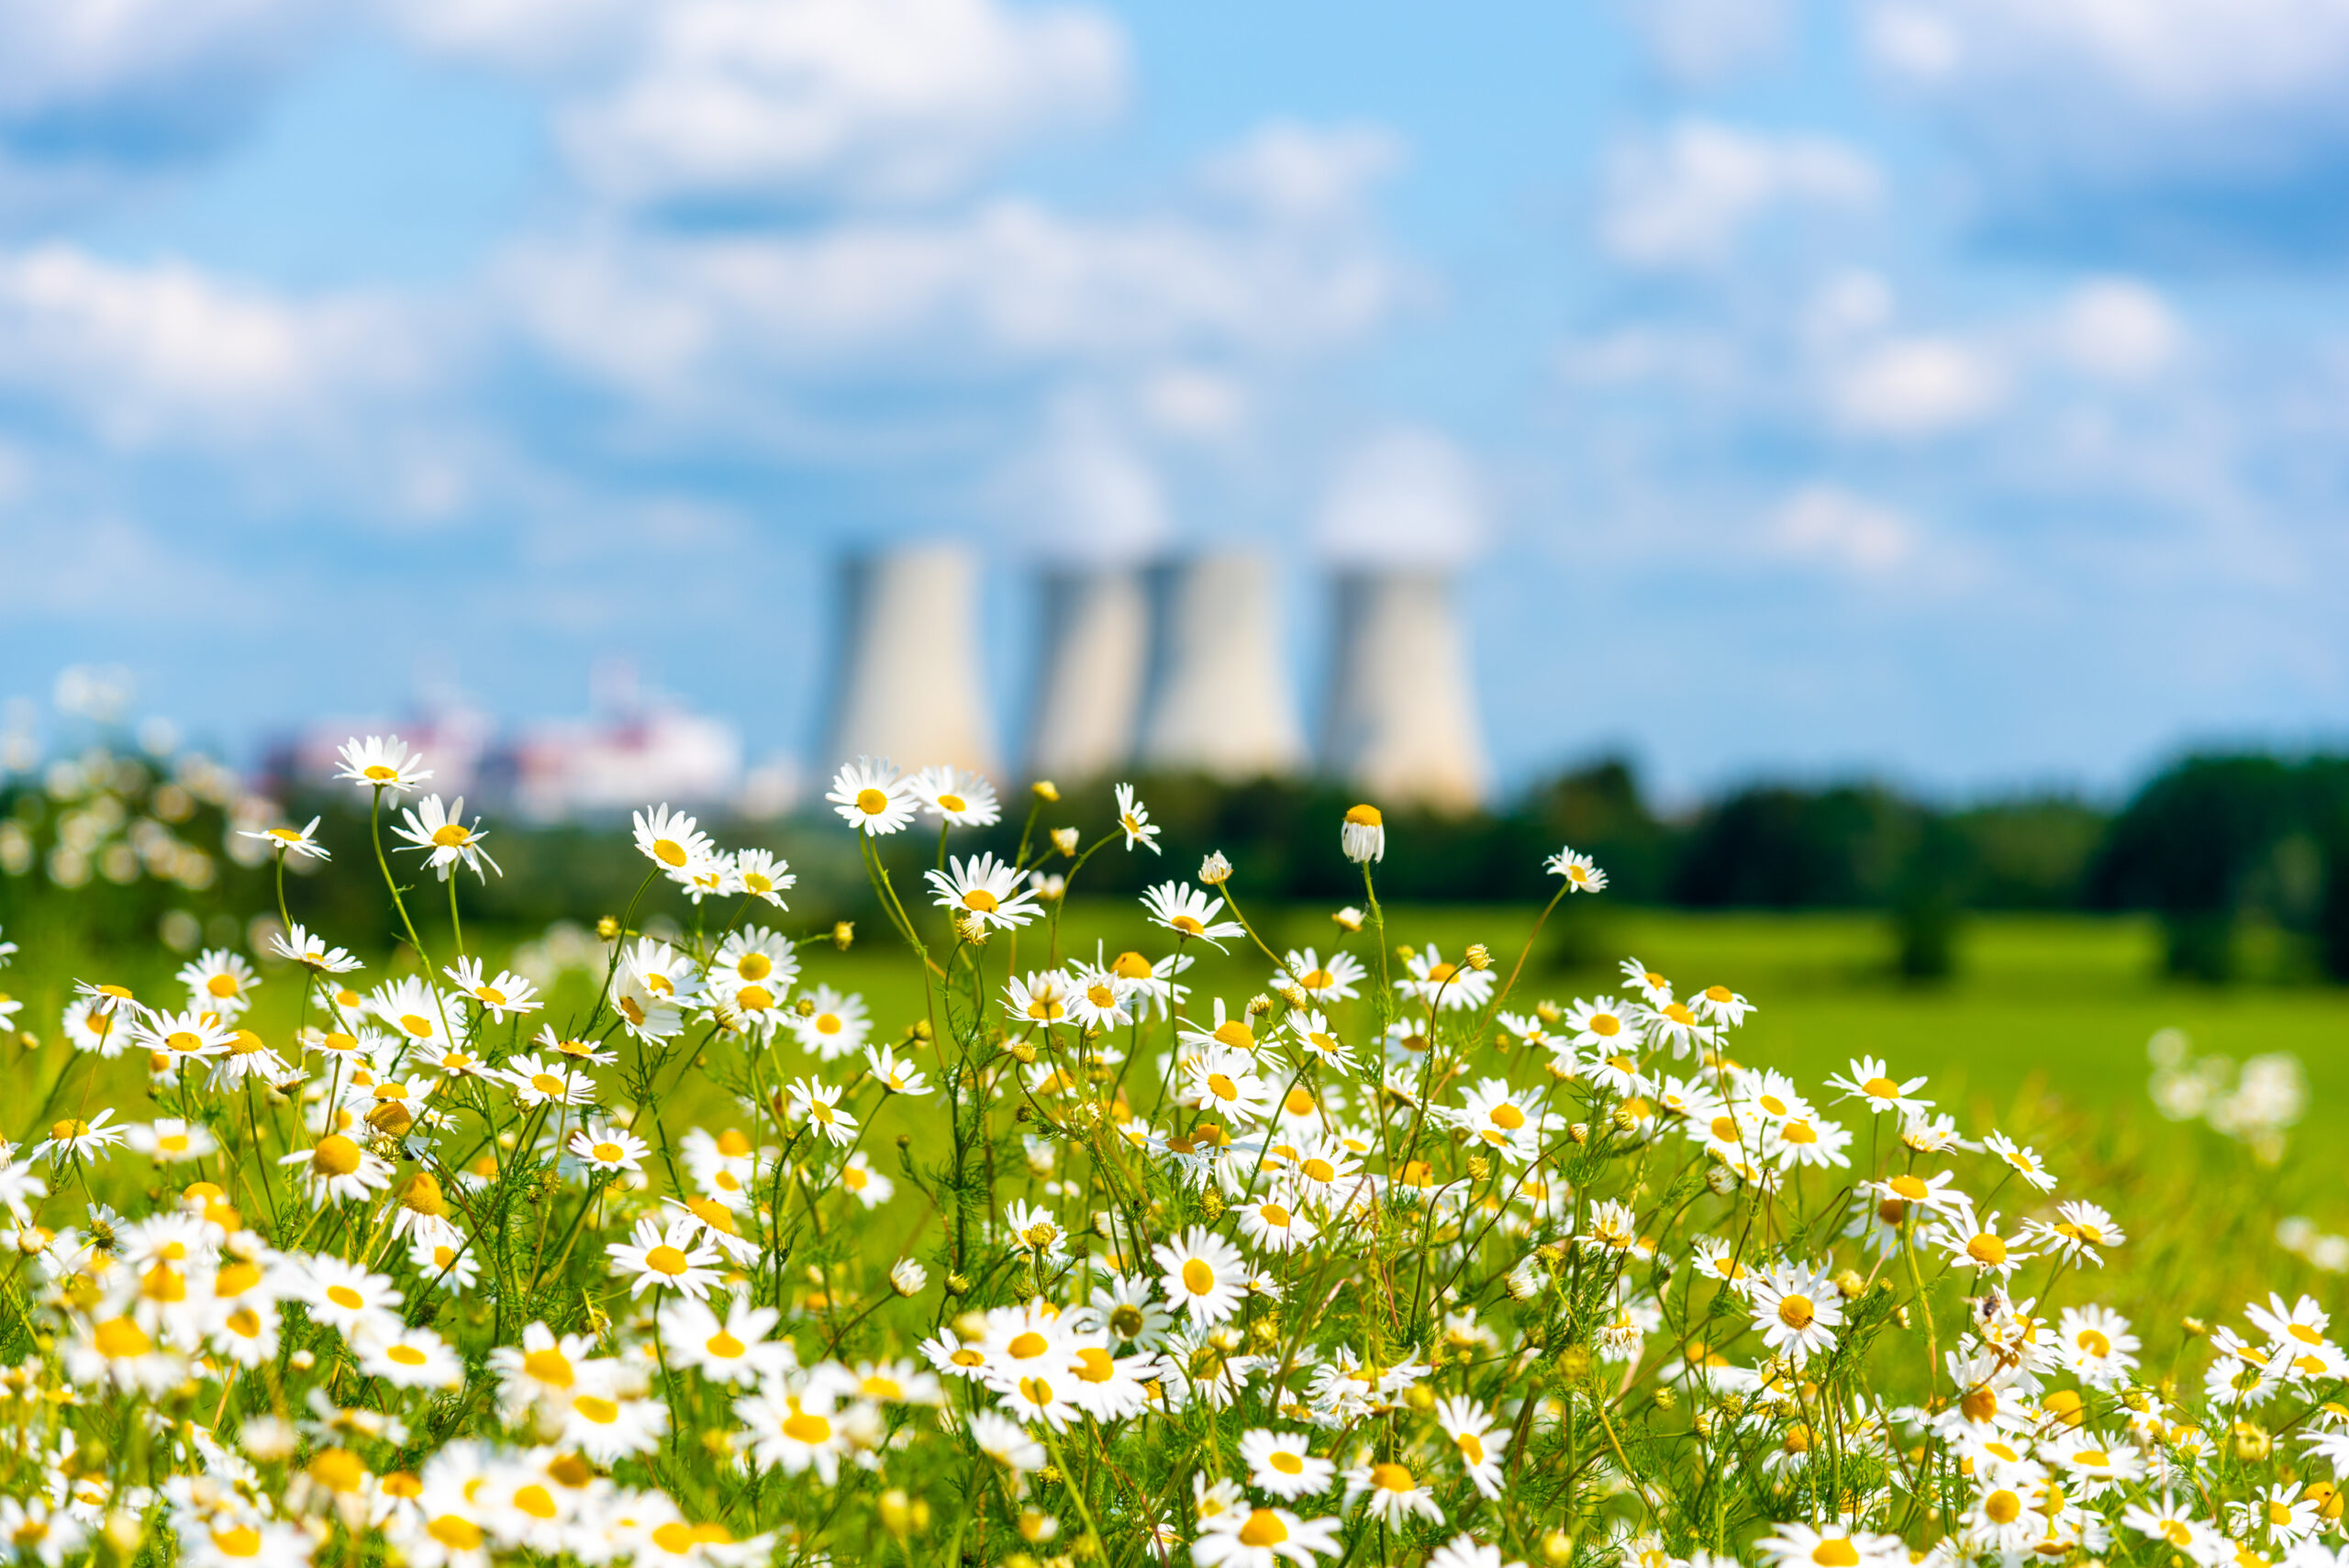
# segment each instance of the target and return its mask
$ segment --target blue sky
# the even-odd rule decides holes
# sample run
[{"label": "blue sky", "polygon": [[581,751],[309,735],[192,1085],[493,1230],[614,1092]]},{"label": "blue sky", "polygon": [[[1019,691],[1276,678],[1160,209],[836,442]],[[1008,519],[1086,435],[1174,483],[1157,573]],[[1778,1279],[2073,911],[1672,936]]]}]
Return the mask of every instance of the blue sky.
[{"label": "blue sky", "polygon": [[[1493,754],[1510,784],[1602,750],[1628,750],[1675,795],[1746,775],[1872,771],[1949,793],[2063,782],[2107,791],[2190,741],[2339,740],[2349,707],[2349,10],[2337,0],[1625,0],[1591,6],[973,0],[126,0],[92,8],[0,0],[0,687],[35,695],[68,662],[126,664],[150,706],[233,747],[317,714],[396,714],[420,681],[451,681],[510,717],[577,711],[593,659],[625,651],[659,684],[742,722],[754,752],[811,756],[838,553],[893,539],[956,535],[987,550],[988,678],[1006,740],[1020,732],[1032,564],[1074,551],[1264,543],[1286,570],[1296,676],[1311,711],[1324,627],[1318,566],[1333,553],[1455,561]],[[1362,473],[1422,475],[1443,538],[1365,539],[1332,498]]]}]

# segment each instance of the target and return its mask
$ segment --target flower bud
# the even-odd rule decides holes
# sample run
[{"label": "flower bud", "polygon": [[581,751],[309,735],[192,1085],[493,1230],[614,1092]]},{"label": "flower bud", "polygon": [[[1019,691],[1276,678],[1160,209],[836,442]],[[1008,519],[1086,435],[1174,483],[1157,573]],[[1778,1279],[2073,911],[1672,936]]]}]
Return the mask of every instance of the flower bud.
[{"label": "flower bud", "polygon": [[1332,921],[1348,932],[1360,932],[1366,917],[1361,909],[1349,906],[1336,911],[1331,915]]},{"label": "flower bud", "polygon": [[853,941],[854,927],[852,922],[842,920],[835,923],[831,932],[832,942],[838,951],[846,951]]},{"label": "flower bud", "polygon": [[1031,793],[1036,799],[1048,803],[1057,803],[1061,797],[1056,785],[1052,780],[1041,779],[1031,783]]},{"label": "flower bud", "polygon": [[1493,959],[1488,948],[1483,943],[1471,943],[1465,951],[1465,961],[1471,969],[1479,972],[1489,970],[1493,965]]},{"label": "flower bud", "polygon": [[1198,882],[1208,886],[1220,886],[1229,881],[1233,873],[1231,862],[1219,851],[1211,852],[1203,859],[1198,873]]},{"label": "flower bud", "polygon": [[1050,839],[1055,850],[1065,857],[1074,857],[1079,850],[1079,830],[1073,827],[1063,827],[1051,830]]}]

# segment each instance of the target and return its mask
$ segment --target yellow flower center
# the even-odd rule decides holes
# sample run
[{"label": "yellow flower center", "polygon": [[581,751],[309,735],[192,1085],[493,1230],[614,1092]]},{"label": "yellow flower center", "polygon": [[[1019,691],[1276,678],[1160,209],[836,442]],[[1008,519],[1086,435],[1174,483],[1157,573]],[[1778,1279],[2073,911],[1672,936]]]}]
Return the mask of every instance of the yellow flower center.
[{"label": "yellow flower center", "polygon": [[1809,1327],[1814,1321],[1816,1315],[1815,1306],[1809,1297],[1797,1294],[1782,1297],[1776,1308],[1776,1314],[1782,1323],[1793,1329],[1800,1330]]},{"label": "yellow flower center", "polygon": [[890,804],[889,796],[884,792],[876,788],[867,787],[859,792],[855,803],[858,808],[869,816],[877,816],[886,811]]},{"label": "yellow flower center", "polygon": [[1255,1508],[1238,1532],[1237,1538],[1241,1544],[1251,1547],[1271,1547],[1286,1541],[1288,1538],[1289,1532],[1274,1509]]},{"label": "yellow flower center", "polygon": [[670,1277],[677,1277],[687,1272],[690,1264],[686,1255],[676,1247],[662,1243],[649,1250],[644,1259],[648,1269]]},{"label": "yellow flower center", "polygon": [[470,833],[461,823],[450,822],[434,830],[430,836],[432,844],[441,847],[455,847],[464,845],[470,839]]},{"label": "yellow flower center", "polygon": [[311,1163],[315,1173],[328,1177],[348,1176],[359,1171],[363,1162],[362,1151],[351,1139],[338,1133],[330,1133],[321,1139],[314,1150]]},{"label": "yellow flower center", "polygon": [[1180,1271],[1180,1279],[1186,1289],[1194,1296],[1203,1296],[1211,1292],[1217,1284],[1213,1268],[1202,1259],[1193,1258],[1185,1262]]}]

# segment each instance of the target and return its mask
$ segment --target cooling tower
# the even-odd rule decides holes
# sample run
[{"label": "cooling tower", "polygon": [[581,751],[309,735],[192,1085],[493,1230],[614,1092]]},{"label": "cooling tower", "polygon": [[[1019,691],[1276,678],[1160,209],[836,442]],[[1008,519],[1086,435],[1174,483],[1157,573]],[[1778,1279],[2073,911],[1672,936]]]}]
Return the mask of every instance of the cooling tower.
[{"label": "cooling tower", "polygon": [[1347,780],[1382,808],[1414,806],[1460,812],[1479,805],[1487,786],[1487,766],[1463,633],[1453,606],[1450,580],[1441,570],[1421,567],[1343,569],[1336,577],[1336,637],[1323,756],[1324,771]]},{"label": "cooling tower", "polygon": [[1140,573],[1125,568],[1089,567],[1052,570],[1042,579],[1042,661],[1030,730],[1028,762],[1030,776],[1067,783],[1100,777],[1125,765],[1133,754],[1149,657],[1149,614]]},{"label": "cooling tower", "polygon": [[826,770],[857,755],[891,759],[904,772],[941,763],[988,773],[993,760],[985,719],[975,623],[976,565],[969,551],[952,545],[929,545],[851,560],[843,568],[843,623],[837,645],[833,703],[822,765]]},{"label": "cooling tower", "polygon": [[1306,751],[1286,674],[1286,654],[1277,633],[1275,589],[1267,563],[1252,554],[1223,554],[1200,557],[1158,569],[1153,574],[1155,636],[1141,759],[1150,768],[1201,772],[1228,780],[1294,773],[1305,765]]}]

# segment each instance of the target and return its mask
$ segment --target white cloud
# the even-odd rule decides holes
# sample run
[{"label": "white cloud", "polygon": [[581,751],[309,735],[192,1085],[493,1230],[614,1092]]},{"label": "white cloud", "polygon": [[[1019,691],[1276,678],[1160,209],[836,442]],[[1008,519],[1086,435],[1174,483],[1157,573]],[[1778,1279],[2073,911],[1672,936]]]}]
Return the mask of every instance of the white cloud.
[{"label": "white cloud", "polygon": [[1014,7],[989,0],[669,0],[653,8],[629,74],[564,112],[561,138],[581,176],[594,190],[625,201],[774,202],[826,194],[894,199],[930,197],[955,187],[1007,147],[1042,127],[1100,117],[1119,106],[1126,87],[1123,35],[1102,16],[1082,7]]},{"label": "white cloud", "polygon": [[1174,535],[1160,473],[1142,450],[1114,426],[1097,405],[1071,398],[1056,410],[1041,448],[1013,476],[1010,498],[1026,533],[1060,558],[1130,563],[1165,546]]},{"label": "white cloud", "polygon": [[1332,476],[1316,526],[1316,540],[1327,557],[1342,563],[1457,566],[1482,549],[1487,536],[1487,487],[1472,459],[1447,436],[1419,427],[1398,427],[1373,435],[1342,456]]},{"label": "white cloud", "polygon": [[507,294],[530,329],[559,356],[645,396],[690,399],[729,372],[752,376],[894,373],[948,379],[975,364],[1108,362],[1174,357],[1205,343],[1266,357],[1308,352],[1353,339],[1386,318],[1410,290],[1407,274],[1367,239],[1209,222],[1170,213],[1124,219],[1080,219],[1026,201],[1003,200],[939,217],[852,220],[805,235],[657,236],[617,234],[530,247],[512,259]]},{"label": "white cloud", "polygon": [[1620,146],[1609,158],[1598,228],[1601,243],[1619,261],[1639,267],[1665,268],[1717,264],[1731,258],[1747,229],[1782,210],[1847,211],[1871,206],[1882,184],[1876,164],[1850,145],[1826,137],[1750,132],[1698,119],[1680,122],[1661,138]]},{"label": "white cloud", "polygon": [[2170,366],[2181,346],[2183,330],[2161,293],[2139,281],[2108,277],[2082,284],[2063,303],[2054,328],[2055,349],[2076,371],[2101,379],[2122,383],[2144,381]]},{"label": "white cloud", "polygon": [[[2337,169],[2349,151],[2349,6],[2341,0],[1876,0],[1863,26],[1864,48],[1887,76],[1943,110],[1965,131],[1969,151],[1993,161],[1981,196],[1989,207],[2053,206],[2039,220],[2059,222],[2078,213],[2046,194],[2048,186],[2085,183],[2125,190],[2216,183],[2239,191]],[[2089,236],[2110,239],[2109,222],[2089,218]],[[2155,232],[2176,239],[2175,223]]]},{"label": "white cloud", "polygon": [[23,120],[104,106],[118,112],[153,106],[158,97],[176,98],[193,87],[214,98],[239,78],[272,66],[283,60],[302,22],[317,12],[317,0],[0,0],[0,120]]},{"label": "white cloud", "polygon": [[2193,112],[2233,106],[2273,106],[2281,99],[2337,92],[2349,71],[2349,8],[2336,0],[1895,0],[1876,8],[1865,36],[1880,62],[1912,77],[1945,82],[2028,75],[2054,80],[2070,75],[2080,87],[2111,89],[2146,105]]},{"label": "white cloud", "polygon": [[1861,576],[1879,576],[1898,571],[1917,557],[1921,544],[1921,531],[1912,519],[1896,508],[1872,502],[1833,484],[1820,484],[1805,486],[1786,500],[1770,517],[1763,539],[1767,551],[1789,559],[1822,563]]},{"label": "white cloud", "polygon": [[1660,68],[1675,81],[1694,84],[1712,83],[1768,61],[1784,47],[1793,17],[1789,0],[1620,0],[1617,9],[1635,29]]},{"label": "white cloud", "polygon": [[1234,148],[1210,160],[1203,172],[1208,189],[1285,221],[1320,221],[1354,213],[1371,188],[1400,163],[1403,150],[1398,137],[1384,128],[1360,125],[1324,127],[1283,122],[1264,127]]},{"label": "white cloud", "polygon": [[384,304],[357,299],[297,302],[228,284],[184,263],[125,266],[61,243],[0,254],[0,382],[75,408],[105,439],[126,443],[250,436],[311,419],[359,389],[378,389],[419,373],[415,336]]},{"label": "white cloud", "polygon": [[1983,345],[1953,336],[1918,335],[1874,341],[1831,372],[1829,395],[1832,411],[1842,427],[1858,433],[1910,438],[1932,436],[1979,422],[1996,411],[2005,400],[2009,378],[1998,356]]}]

